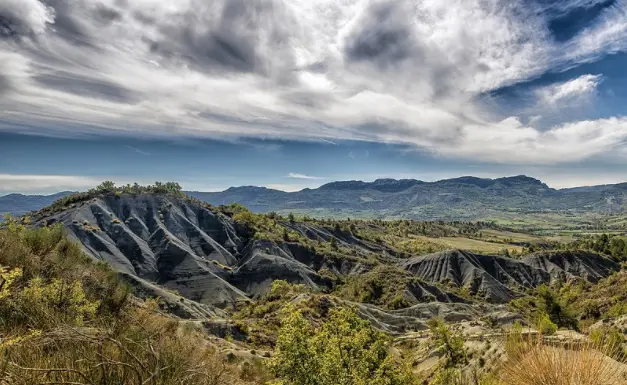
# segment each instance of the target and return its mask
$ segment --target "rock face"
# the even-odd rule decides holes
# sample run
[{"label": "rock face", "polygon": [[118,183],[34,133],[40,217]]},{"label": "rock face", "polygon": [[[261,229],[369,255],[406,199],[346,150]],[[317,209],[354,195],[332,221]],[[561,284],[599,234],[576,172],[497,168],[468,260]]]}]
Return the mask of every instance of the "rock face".
[{"label": "rock face", "polygon": [[[265,293],[274,279],[282,279],[315,287],[326,284],[324,280],[309,266],[299,261],[288,247],[281,248],[271,242],[253,241],[244,229],[238,229],[236,224],[228,217],[220,213],[190,202],[163,195],[123,196],[103,197],[84,202],[71,209],[42,220],[41,223],[63,222],[72,237],[79,241],[89,255],[106,262],[129,277],[136,277],[135,283],[147,282],[158,285],[199,303],[223,307]],[[308,259],[300,255],[302,262]]]},{"label": "rock face", "polygon": [[[202,318],[218,316],[237,303],[260,297],[268,291],[273,281],[279,279],[321,290],[333,288],[330,274],[342,279],[364,275],[382,264],[406,271],[412,279],[403,281],[402,294],[412,306],[387,313],[371,305],[360,305],[363,314],[377,318],[396,331],[403,325],[419,328],[421,323],[407,320],[437,315],[453,320],[484,315],[489,311],[505,312],[500,305],[520,295],[524,289],[579,277],[595,282],[619,268],[617,264],[599,255],[587,253],[547,252],[533,254],[522,260],[477,254],[456,250],[403,259],[387,246],[362,239],[352,233],[303,222],[281,222],[282,226],[311,240],[326,241],[333,239],[348,255],[341,257],[328,255],[295,241],[275,241],[260,239],[219,210],[192,200],[157,194],[131,195],[106,195],[77,203],[63,211],[39,220],[37,224],[63,223],[71,236],[82,244],[86,253],[113,266],[142,294],[164,298],[174,313],[191,318]],[[482,306],[493,306],[485,311],[477,311],[477,302],[464,297],[463,292],[485,298]]]},{"label": "rock face", "polygon": [[558,281],[562,282],[579,277],[594,283],[620,269],[618,264],[597,254],[582,252],[541,252],[533,254],[521,260],[495,256],[478,255],[459,250],[451,250],[412,258],[402,263],[402,266],[413,274],[430,283],[439,283],[469,290],[469,294],[478,294],[491,303],[505,303],[520,295],[522,290],[536,287],[542,284],[550,284]]},{"label": "rock face", "polygon": [[528,256],[523,260],[526,264],[542,270],[549,274],[551,283],[558,281],[565,281],[576,277],[580,277],[592,283],[596,283],[601,279],[620,269],[619,265],[613,261],[596,254],[582,251],[556,251],[554,252],[545,252],[535,253]]}]

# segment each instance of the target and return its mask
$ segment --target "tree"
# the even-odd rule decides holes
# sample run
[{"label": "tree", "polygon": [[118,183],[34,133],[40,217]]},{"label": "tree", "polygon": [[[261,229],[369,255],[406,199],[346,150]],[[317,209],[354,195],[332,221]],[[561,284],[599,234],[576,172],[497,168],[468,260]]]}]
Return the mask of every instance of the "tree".
[{"label": "tree", "polygon": [[290,223],[294,223],[295,222],[295,218],[294,214],[290,212],[288,216],[288,219]]},{"label": "tree", "polygon": [[467,362],[466,350],[465,350],[463,338],[459,335],[452,332],[442,320],[438,318],[433,318],[428,323],[431,333],[431,341],[434,346],[442,349],[446,358],[445,368],[454,367]]},{"label": "tree", "polygon": [[97,191],[103,193],[109,192],[113,192],[115,189],[115,183],[111,181],[105,181],[96,187],[96,189]]},{"label": "tree", "polygon": [[285,307],[274,356],[268,364],[273,374],[280,379],[279,383],[287,385],[407,385],[416,383],[407,365],[399,365],[389,352],[389,340],[384,334],[373,329],[368,321],[362,320],[353,309],[337,308],[330,310],[327,320],[318,328],[314,328],[301,312],[292,306]]},{"label": "tree", "polygon": [[574,329],[577,329],[577,322],[575,318],[567,308],[561,302],[556,294],[546,285],[540,285],[537,290],[543,309],[542,309],[548,316],[551,321],[559,327],[566,327]]}]

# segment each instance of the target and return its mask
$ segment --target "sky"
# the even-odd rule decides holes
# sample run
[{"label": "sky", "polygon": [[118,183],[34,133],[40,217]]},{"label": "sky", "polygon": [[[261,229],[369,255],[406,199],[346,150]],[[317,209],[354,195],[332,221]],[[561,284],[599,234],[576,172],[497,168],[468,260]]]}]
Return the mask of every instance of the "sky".
[{"label": "sky", "polygon": [[372,180],[383,177],[435,180],[464,175],[491,177],[526,174],[557,188],[627,181],[627,38],[627,0],[174,0],[0,0],[0,195],[14,192],[41,193],[89,188],[108,178],[118,183],[177,181],[187,190],[214,191],[241,185],[257,185],[292,191],[337,180]]}]

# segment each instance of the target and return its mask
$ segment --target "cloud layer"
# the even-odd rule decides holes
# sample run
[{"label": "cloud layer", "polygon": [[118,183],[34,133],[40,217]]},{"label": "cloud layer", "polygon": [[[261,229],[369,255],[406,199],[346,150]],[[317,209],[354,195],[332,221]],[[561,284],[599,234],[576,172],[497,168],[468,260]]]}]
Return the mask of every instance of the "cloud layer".
[{"label": "cloud layer", "polygon": [[[156,0],[5,0],[0,3],[0,106],[5,120],[43,127],[153,135],[246,136],[312,140],[351,139],[412,144],[441,156],[496,162],[525,163],[552,163],[578,161],[612,152],[627,139],[627,119],[619,117],[581,121],[565,120],[551,127],[535,127],[514,114],[503,115],[485,96],[501,88],[533,79],[548,71],[564,69],[627,49],[627,1],[619,0],[605,9],[592,23],[569,40],[558,42],[551,36],[546,15],[565,14],[576,7],[591,7],[600,1],[566,0],[547,4],[518,0],[387,0],[218,0],[214,1],[182,0],[171,2]],[[593,95],[602,77],[594,73],[536,90],[537,105],[559,106]]]}]

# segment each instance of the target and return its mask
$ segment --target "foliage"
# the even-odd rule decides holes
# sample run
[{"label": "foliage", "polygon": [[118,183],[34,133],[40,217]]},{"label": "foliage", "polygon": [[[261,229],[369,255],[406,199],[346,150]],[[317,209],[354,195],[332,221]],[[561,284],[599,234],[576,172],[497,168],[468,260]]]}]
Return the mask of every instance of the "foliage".
[{"label": "foliage", "polygon": [[338,290],[338,295],[349,300],[364,303],[369,303],[393,310],[408,307],[415,304],[405,298],[404,293],[408,285],[419,282],[419,279],[412,276],[406,271],[400,268],[382,264],[362,275],[349,277],[345,285]]},{"label": "foliage", "polygon": [[0,293],[0,384],[22,385],[41,384],[86,384],[175,385],[191,383],[202,385],[232,385],[262,383],[268,379],[262,370],[256,375],[241,372],[240,368],[219,355],[200,332],[193,329],[181,328],[178,321],[159,313],[157,301],[130,301],[128,288],[106,265],[93,262],[82,254],[81,247],[67,240],[62,228],[56,226],[48,228],[15,227],[0,229]]},{"label": "foliage", "polygon": [[16,279],[20,278],[22,274],[22,270],[20,268],[16,268],[9,270],[8,268],[0,266],[0,300],[9,296],[11,287]]},{"label": "foliage", "polygon": [[271,371],[280,379],[279,383],[288,385],[390,385],[413,384],[415,380],[405,365],[399,365],[389,352],[389,342],[385,335],[373,329],[368,322],[359,318],[353,309],[331,309],[327,319],[321,326],[315,327],[303,316],[302,312],[291,307],[286,307],[274,355],[269,364]]},{"label": "foliage", "polygon": [[589,334],[589,337],[592,342],[605,353],[616,359],[621,359],[626,357],[627,352],[624,347],[624,345],[627,341],[623,332],[621,332],[617,327],[603,326],[592,330]]},{"label": "foliage", "polygon": [[[581,280],[577,280],[569,282],[563,285],[557,290],[553,290],[553,294],[566,310],[566,319],[571,318],[577,313],[580,317],[579,326],[583,329],[600,319],[617,318],[627,314],[627,271],[622,270],[615,273],[601,280],[596,284],[592,284]],[[516,301],[520,306],[521,300],[516,300],[509,304],[512,308]],[[539,301],[536,297],[535,301]]]},{"label": "foliage", "polygon": [[569,250],[587,250],[608,255],[619,261],[627,261],[627,242],[623,239],[614,234],[602,233],[604,234],[587,235],[580,237],[572,242],[560,244],[557,248]]},{"label": "foliage", "polygon": [[554,324],[548,314],[544,314],[544,315],[540,317],[537,324],[537,328],[539,332],[543,335],[549,336],[554,334],[557,331],[558,327],[555,323]]},{"label": "foliage", "polygon": [[467,363],[467,354],[464,345],[464,340],[462,336],[453,332],[440,318],[434,318],[429,321],[428,325],[431,333],[431,345],[442,350],[442,352],[446,360],[445,365],[446,368],[456,367]]},{"label": "foliage", "polygon": [[551,321],[559,327],[565,327],[575,329],[577,329],[577,323],[575,317],[570,309],[563,303],[558,294],[546,285],[542,285],[537,288],[537,294],[541,301],[541,305],[544,312],[547,314]]},{"label": "foliage", "polygon": [[512,300],[509,304],[509,309],[522,315],[533,324],[547,326],[549,325],[545,318],[557,327],[563,327],[578,330],[578,323],[575,314],[568,301],[562,296],[560,292],[553,289],[546,285],[541,285],[529,294],[530,295]]},{"label": "foliage", "polygon": [[112,181],[106,181],[95,187],[85,192],[81,192],[69,195],[59,199],[50,206],[42,209],[35,213],[34,216],[39,219],[70,208],[77,204],[99,197],[112,196],[149,194],[161,194],[173,196],[195,202],[203,206],[209,205],[197,199],[188,196],[182,191],[182,187],[177,182],[156,182],[152,185],[142,186],[136,183],[117,187]]}]

